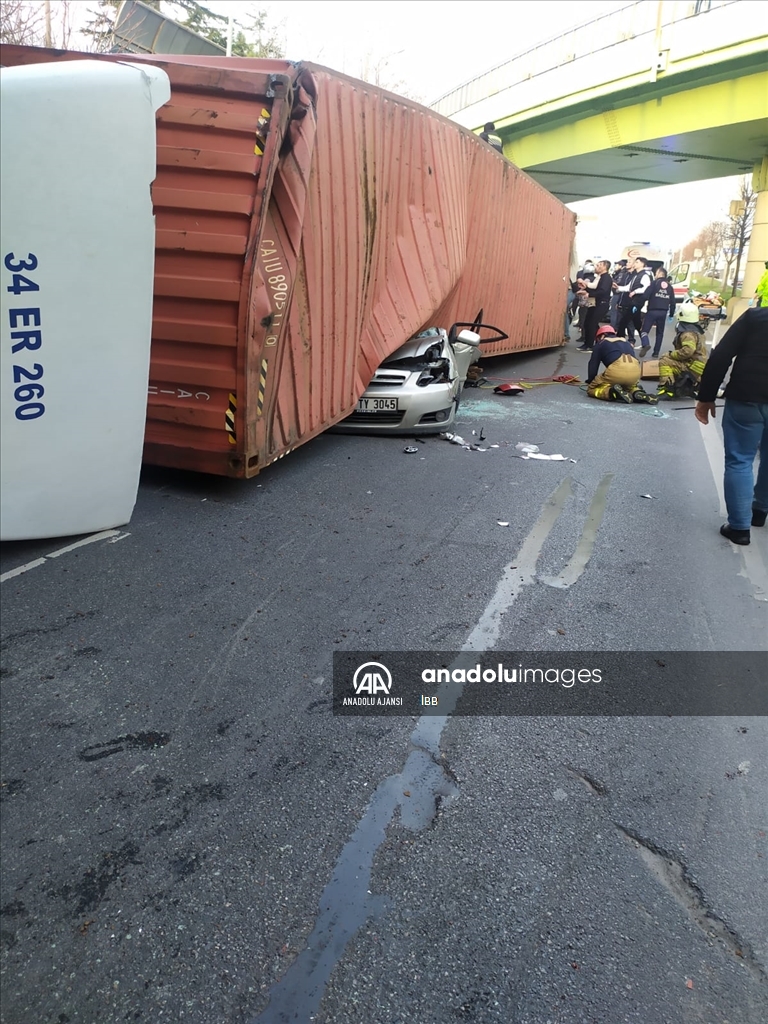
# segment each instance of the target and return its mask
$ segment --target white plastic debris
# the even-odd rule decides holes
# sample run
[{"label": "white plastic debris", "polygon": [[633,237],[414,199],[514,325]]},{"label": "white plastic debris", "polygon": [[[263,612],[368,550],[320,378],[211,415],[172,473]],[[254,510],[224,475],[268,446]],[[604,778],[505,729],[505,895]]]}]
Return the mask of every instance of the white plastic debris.
[{"label": "white plastic debris", "polygon": [[748,760],[740,763],[737,770],[738,774],[743,775],[747,775],[749,772],[752,763]]},{"label": "white plastic debris", "polygon": [[502,527],[509,527],[510,523],[506,521],[497,521],[497,525],[498,525]]},{"label": "white plastic debris", "polygon": [[444,432],[439,435],[441,439],[445,439],[451,443],[456,444],[462,446],[467,446],[463,438],[456,434]]},{"label": "white plastic debris", "polygon": [[538,446],[533,444],[521,442],[515,445],[516,449],[524,452],[531,453],[538,453],[540,450]]},{"label": "white plastic debris", "polygon": [[653,499],[653,496],[650,494],[642,494],[641,497],[647,499]]},{"label": "white plastic debris", "polygon": [[561,454],[555,454],[549,455],[538,452],[529,452],[527,451],[520,457],[524,459],[529,459],[553,461],[565,461],[565,457]]},{"label": "white plastic debris", "polygon": [[489,447],[493,449],[497,449],[501,446],[498,444],[491,444]]}]

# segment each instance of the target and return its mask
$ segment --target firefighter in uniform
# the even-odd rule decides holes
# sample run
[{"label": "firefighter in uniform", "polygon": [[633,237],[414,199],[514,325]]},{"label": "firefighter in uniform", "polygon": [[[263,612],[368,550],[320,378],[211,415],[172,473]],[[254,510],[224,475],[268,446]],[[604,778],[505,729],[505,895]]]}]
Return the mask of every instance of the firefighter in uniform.
[{"label": "firefighter in uniform", "polygon": [[[587,373],[587,393],[590,397],[610,401],[655,404],[656,398],[646,392],[639,383],[641,375],[641,365],[635,354],[634,347],[626,338],[617,337],[613,327],[604,324],[596,331],[596,342],[590,360]],[[598,374],[602,362],[606,368],[602,374]]]},{"label": "firefighter in uniform", "polygon": [[684,391],[689,390],[695,396],[707,358],[707,352],[704,337],[704,328],[700,327],[698,307],[692,302],[684,302],[680,308],[672,350],[659,359],[659,382],[656,397],[665,400],[683,396]]}]

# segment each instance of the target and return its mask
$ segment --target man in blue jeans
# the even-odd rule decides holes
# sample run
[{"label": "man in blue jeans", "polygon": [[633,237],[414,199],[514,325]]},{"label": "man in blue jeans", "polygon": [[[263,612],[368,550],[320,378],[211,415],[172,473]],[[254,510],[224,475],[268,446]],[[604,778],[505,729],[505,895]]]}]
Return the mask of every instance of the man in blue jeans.
[{"label": "man in blue jeans", "polygon": [[[720,528],[720,533],[734,544],[748,545],[751,539],[750,526],[764,527],[768,511],[768,308],[750,308],[734,322],[710,355],[702,375],[695,412],[696,418],[706,426],[710,414],[715,418],[715,398],[728,369],[733,361],[730,378],[725,390],[723,429],[725,456],[724,490],[729,522]],[[753,474],[753,462],[759,450],[760,463],[756,483]]]}]

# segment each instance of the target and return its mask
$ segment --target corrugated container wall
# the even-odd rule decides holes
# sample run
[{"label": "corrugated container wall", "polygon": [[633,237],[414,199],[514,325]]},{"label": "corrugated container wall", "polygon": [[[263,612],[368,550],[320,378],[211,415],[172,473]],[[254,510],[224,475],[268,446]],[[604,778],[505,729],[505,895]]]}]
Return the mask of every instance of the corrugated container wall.
[{"label": "corrugated container wall", "polygon": [[[575,218],[561,203],[471,133],[420,105],[321,67],[235,58],[143,57],[166,70],[171,81],[171,99],[158,113],[158,173],[153,189],[157,234],[153,326],[145,458],[150,463],[249,477],[350,413],[380,361],[422,327],[473,319],[478,312],[510,335],[510,341],[484,347],[488,354],[560,345]],[[12,64],[91,56],[3,46],[2,62]]]}]

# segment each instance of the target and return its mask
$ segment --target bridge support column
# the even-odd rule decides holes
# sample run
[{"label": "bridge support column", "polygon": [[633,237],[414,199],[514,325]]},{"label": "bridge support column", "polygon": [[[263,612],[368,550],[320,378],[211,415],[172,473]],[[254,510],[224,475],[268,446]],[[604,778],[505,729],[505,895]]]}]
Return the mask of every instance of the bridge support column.
[{"label": "bridge support column", "polygon": [[742,294],[745,298],[751,298],[758,282],[765,270],[765,263],[768,259],[768,155],[765,155],[759,164],[755,165],[753,176],[753,188],[757,194],[754,218],[748,250]]}]

